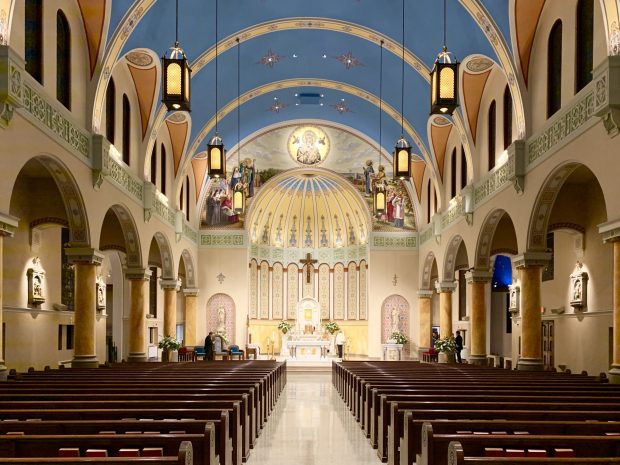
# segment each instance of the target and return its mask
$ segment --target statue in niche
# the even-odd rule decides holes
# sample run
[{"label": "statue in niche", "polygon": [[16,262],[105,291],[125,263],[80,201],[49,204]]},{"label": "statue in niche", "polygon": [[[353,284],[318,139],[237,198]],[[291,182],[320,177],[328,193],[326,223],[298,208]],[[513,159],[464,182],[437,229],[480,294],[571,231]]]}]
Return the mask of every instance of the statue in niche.
[{"label": "statue in niche", "polygon": [[391,311],[391,324],[390,335],[395,332],[400,332],[400,318],[401,320],[400,310],[396,307],[394,307]]},{"label": "statue in niche", "polygon": [[28,297],[30,305],[38,306],[45,301],[43,286],[43,279],[45,272],[41,265],[39,257],[35,257],[32,261],[33,267],[27,270],[28,286]]},{"label": "statue in niche", "polygon": [[578,264],[577,271],[570,275],[571,283],[571,298],[570,303],[573,308],[581,310],[585,309],[587,306],[587,289],[588,275],[582,268],[581,264]]},{"label": "statue in niche", "polygon": [[216,334],[225,334],[226,332],[226,311],[224,307],[219,307],[217,311],[217,319]]}]

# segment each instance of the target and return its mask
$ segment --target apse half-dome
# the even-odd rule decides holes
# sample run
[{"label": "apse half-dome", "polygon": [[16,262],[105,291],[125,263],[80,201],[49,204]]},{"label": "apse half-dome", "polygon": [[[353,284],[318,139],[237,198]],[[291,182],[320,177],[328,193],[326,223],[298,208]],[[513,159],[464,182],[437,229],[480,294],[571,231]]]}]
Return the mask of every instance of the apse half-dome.
[{"label": "apse half-dome", "polygon": [[370,219],[369,211],[365,201],[350,182],[333,172],[316,168],[300,168],[276,176],[263,186],[251,206],[246,223],[251,241],[256,244],[276,247],[299,248],[334,248],[365,244],[368,239]]}]

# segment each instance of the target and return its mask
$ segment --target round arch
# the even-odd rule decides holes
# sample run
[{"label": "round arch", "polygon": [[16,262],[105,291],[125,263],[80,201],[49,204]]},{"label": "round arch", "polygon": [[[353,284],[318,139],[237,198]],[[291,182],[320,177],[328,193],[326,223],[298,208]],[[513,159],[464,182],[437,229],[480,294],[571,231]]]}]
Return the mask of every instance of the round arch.
[{"label": "round arch", "polygon": [[421,278],[420,289],[423,290],[431,290],[431,276],[434,264],[436,267],[436,261],[434,253],[431,250],[427,255],[424,261]]},{"label": "round arch", "polygon": [[[124,242],[124,251],[126,255],[126,264],[128,268],[143,268],[143,263],[140,239],[135,221],[129,210],[124,205],[116,204],[110,207],[107,211],[114,214],[120,226]],[[100,243],[101,250],[116,248],[114,245],[107,247]],[[105,219],[102,228],[102,233],[105,228]]]},{"label": "round arch", "polygon": [[185,267],[186,279],[186,288],[191,289],[196,289],[196,275],[195,271],[194,262],[190,252],[186,249],[184,249],[181,254],[181,258]]},{"label": "round arch", "polygon": [[167,280],[171,280],[176,279],[174,271],[174,263],[172,251],[169,242],[167,238],[164,234],[160,232],[156,232],[153,237],[157,243],[161,257],[162,271],[162,278]]},{"label": "round arch", "polygon": [[[491,255],[499,252],[492,249],[495,234],[502,219],[506,216],[510,222],[513,234],[515,234],[514,225],[510,216],[504,209],[499,208],[493,210],[487,214],[480,231],[477,242],[474,263],[474,269],[488,271],[491,269]],[[518,251],[510,249],[510,252],[515,255]],[[516,233],[515,235],[515,249],[516,247]]]},{"label": "round arch", "polygon": [[449,242],[445,253],[443,271],[443,281],[453,281],[456,267],[457,256],[461,247],[461,246],[465,247],[465,254],[467,258],[467,256],[467,252],[464,241],[461,236],[457,234]]},{"label": "round arch", "polygon": [[[393,332],[398,331],[408,336],[410,331],[410,305],[406,298],[398,294],[392,294],[384,299],[381,305],[381,327],[382,343],[388,340]],[[410,345],[409,343],[403,347],[404,353],[409,353]]]},{"label": "round arch", "polygon": [[235,322],[236,314],[236,308],[234,300],[230,295],[223,293],[216,293],[209,298],[206,305],[206,325],[207,323],[206,333],[212,331],[215,333],[224,330],[229,340],[235,341],[235,332],[236,326]]}]

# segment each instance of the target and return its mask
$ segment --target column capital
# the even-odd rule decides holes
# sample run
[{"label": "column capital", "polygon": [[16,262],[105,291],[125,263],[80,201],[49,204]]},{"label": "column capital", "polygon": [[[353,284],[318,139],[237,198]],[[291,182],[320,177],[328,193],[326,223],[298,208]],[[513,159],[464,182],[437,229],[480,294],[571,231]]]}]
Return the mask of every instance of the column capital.
[{"label": "column capital", "polygon": [[417,293],[418,298],[425,299],[431,299],[434,293],[434,291],[429,289],[420,289],[422,290],[418,290]]},{"label": "column capital", "polygon": [[125,268],[124,272],[126,279],[131,280],[142,280],[146,281],[150,279],[152,273],[150,269],[140,268]]},{"label": "column capital", "polygon": [[453,293],[457,286],[455,282],[451,281],[438,281],[435,283],[435,287],[438,293]]},{"label": "column capital", "polygon": [[177,292],[180,288],[181,284],[181,280],[179,279],[163,279],[160,281],[160,285],[162,289],[173,289]]},{"label": "column capital", "polygon": [[184,291],[183,292],[186,297],[191,296],[197,296],[199,292],[199,289],[197,288],[186,288],[182,290]]},{"label": "column capital", "polygon": [[523,268],[536,267],[544,267],[550,262],[552,255],[551,253],[543,251],[528,251],[514,258],[513,262],[517,269]]},{"label": "column capital", "polygon": [[620,241],[620,219],[615,220],[604,223],[598,225],[598,229],[599,233],[602,237],[604,243]]},{"label": "column capital", "polygon": [[493,273],[491,271],[485,270],[473,269],[465,273],[466,282],[469,284],[477,282],[487,283],[491,281]]},{"label": "column capital", "polygon": [[0,236],[7,237],[12,237],[15,233],[18,227],[19,219],[11,215],[0,212]]},{"label": "column capital", "polygon": [[64,249],[64,250],[68,260],[69,264],[93,264],[97,266],[101,265],[105,257],[103,253],[98,250],[93,248],[83,247],[68,247]]}]

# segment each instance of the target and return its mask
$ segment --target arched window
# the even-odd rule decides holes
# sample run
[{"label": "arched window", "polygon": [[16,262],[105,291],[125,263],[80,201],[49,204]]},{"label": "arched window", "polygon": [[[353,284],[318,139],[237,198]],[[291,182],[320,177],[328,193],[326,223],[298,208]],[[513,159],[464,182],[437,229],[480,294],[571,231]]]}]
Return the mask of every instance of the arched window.
[{"label": "arched window", "polygon": [[492,170],[495,166],[496,142],[496,103],[494,99],[490,105],[488,113],[488,170]]},{"label": "arched window", "polygon": [[190,193],[189,178],[190,177],[186,176],[185,185],[185,204],[186,209],[185,211],[186,215],[186,219],[189,223],[190,219]]},{"label": "arched window", "polygon": [[547,97],[547,119],[559,110],[561,106],[562,63],[562,22],[558,19],[553,26],[550,33],[548,42]]},{"label": "arched window", "polygon": [[69,24],[62,10],[58,10],[57,15],[57,35],[56,58],[57,56],[56,80],[57,100],[63,104],[69,110],[71,106],[71,37]]},{"label": "arched window", "polygon": [[156,185],[157,177],[157,166],[156,149],[157,143],[155,142],[152,149],[150,164],[150,182],[155,185]]},{"label": "arched window", "polygon": [[130,114],[130,107],[129,100],[126,94],[123,94],[123,102],[122,107],[123,115],[122,119],[123,129],[122,152],[123,162],[128,165],[130,164],[130,125],[131,121]]},{"label": "arched window", "polygon": [[160,150],[160,164],[161,180],[160,189],[162,194],[166,195],[166,189],[167,161],[166,150],[164,145],[162,142]]},{"label": "arched window", "polygon": [[575,78],[575,93],[578,92],[592,80],[593,58],[593,21],[594,9],[593,0],[579,0],[577,5],[576,18],[576,43]]},{"label": "arched window", "polygon": [[179,209],[182,211],[184,211],[184,186],[182,186],[180,191],[179,198]]},{"label": "arched window", "polygon": [[464,148],[465,147],[461,146],[461,171],[460,169],[461,177],[461,191],[467,184],[467,163]]},{"label": "arched window", "polygon": [[42,17],[42,0],[25,0],[25,62],[25,69],[30,75],[40,83],[43,83],[42,68],[42,36],[43,32]]},{"label": "arched window", "polygon": [[451,194],[450,198],[454,198],[456,195],[456,188],[457,180],[456,182],[457,174],[457,161],[456,146],[453,150],[451,157],[451,185],[450,194]]},{"label": "arched window", "polygon": [[111,78],[109,82],[108,87],[106,94],[106,136],[108,140],[113,145],[115,141],[115,117],[116,109],[115,105],[116,99],[116,92],[114,80]]},{"label": "arched window", "polygon": [[504,92],[503,101],[503,135],[504,149],[508,148],[512,142],[512,114],[513,110],[512,99],[509,86],[507,85]]},{"label": "arched window", "polygon": [[434,213],[437,213],[438,209],[437,194],[436,190],[434,188],[433,190],[433,199]]},{"label": "arched window", "polygon": [[429,178],[427,185],[427,220],[429,224],[431,220],[431,181]]}]

